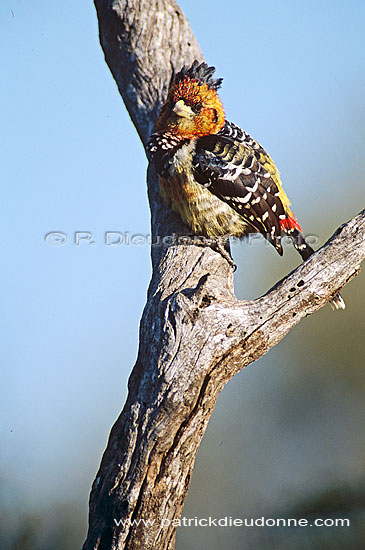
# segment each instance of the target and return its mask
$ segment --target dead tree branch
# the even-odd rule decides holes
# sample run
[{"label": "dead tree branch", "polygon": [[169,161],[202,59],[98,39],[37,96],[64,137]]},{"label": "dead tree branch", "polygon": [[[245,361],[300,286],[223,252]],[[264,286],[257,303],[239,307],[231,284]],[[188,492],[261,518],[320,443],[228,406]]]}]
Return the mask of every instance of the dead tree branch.
[{"label": "dead tree branch", "polygon": [[[313,256],[261,298],[253,301],[239,301],[234,297],[232,269],[220,255],[210,249],[189,245],[156,246],[152,248],[153,274],[141,323],[138,359],[129,380],[129,392],[123,411],[113,427],[90,497],[89,532],[83,550],[121,550],[174,549],[176,527],[173,521],[180,517],[197,451],[219,393],[227,382],[244,367],[259,358],[282,339],[285,334],[304,317],[324,306],[359,270],[361,261],[365,258],[365,215],[364,211],[343,227]],[[173,0],[95,0],[99,23],[101,45],[107,62],[142,142],[146,142],[165,96],[173,73],[202,55],[185,16]],[[164,208],[159,196],[156,176],[150,168],[148,175],[148,189],[151,211],[152,237],[171,235],[186,235],[187,231],[176,215]],[[152,521],[148,528],[137,521],[142,519]]]}]

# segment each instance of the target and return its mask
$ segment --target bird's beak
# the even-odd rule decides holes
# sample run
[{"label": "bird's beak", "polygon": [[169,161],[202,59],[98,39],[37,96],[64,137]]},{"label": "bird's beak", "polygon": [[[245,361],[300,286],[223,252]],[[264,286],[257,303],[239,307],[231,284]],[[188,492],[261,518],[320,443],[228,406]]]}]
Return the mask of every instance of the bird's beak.
[{"label": "bird's beak", "polygon": [[183,100],[178,100],[173,109],[173,111],[177,116],[185,118],[191,120],[193,119],[195,115],[191,108],[185,104]]}]

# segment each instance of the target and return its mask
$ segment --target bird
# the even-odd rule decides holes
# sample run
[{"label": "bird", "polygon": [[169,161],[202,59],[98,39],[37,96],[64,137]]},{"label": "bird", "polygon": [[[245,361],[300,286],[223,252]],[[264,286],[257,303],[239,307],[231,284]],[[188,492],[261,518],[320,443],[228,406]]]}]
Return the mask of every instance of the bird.
[{"label": "bird", "polygon": [[[261,145],[240,127],[226,119],[224,109],[218,94],[223,78],[214,78],[215,68],[195,59],[191,66],[184,66],[172,79],[165,102],[162,106],[151,136],[146,145],[147,156],[159,177],[161,196],[171,209],[179,214],[183,222],[196,235],[213,240],[215,247],[231,264],[235,266],[227,248],[219,244],[219,239],[233,237],[241,238],[252,233],[260,233],[273,245],[279,254],[283,256],[282,235],[288,235],[304,262],[315,252],[306,240],[299,224],[290,208],[290,202],[283,188],[278,170],[273,160]],[[345,302],[338,293],[330,302],[332,309],[345,309]]]}]

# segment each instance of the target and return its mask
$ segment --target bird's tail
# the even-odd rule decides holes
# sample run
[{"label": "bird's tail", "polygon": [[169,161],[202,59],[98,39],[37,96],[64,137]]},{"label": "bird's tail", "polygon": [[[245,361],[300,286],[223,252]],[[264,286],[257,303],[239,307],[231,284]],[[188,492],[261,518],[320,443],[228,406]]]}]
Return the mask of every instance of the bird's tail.
[{"label": "bird's tail", "polygon": [[[298,251],[304,262],[315,252],[312,248],[306,241],[302,233],[298,229],[294,229],[288,233],[292,240],[294,246]],[[329,303],[333,311],[341,309],[345,309],[346,305],[340,293],[337,293],[330,301]]]},{"label": "bird's tail", "polygon": [[333,311],[346,308],[346,305],[340,293],[337,293],[334,297],[334,298],[329,301],[329,303]]}]

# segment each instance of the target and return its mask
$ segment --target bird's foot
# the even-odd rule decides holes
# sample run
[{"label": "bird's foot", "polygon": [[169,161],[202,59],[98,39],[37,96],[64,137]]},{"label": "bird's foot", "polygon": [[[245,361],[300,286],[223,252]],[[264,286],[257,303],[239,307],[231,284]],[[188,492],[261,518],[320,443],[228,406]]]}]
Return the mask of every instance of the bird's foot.
[{"label": "bird's foot", "polygon": [[212,249],[221,254],[221,255],[229,264],[233,269],[233,273],[237,270],[237,266],[233,259],[232,258],[229,249],[229,244],[228,247],[228,251],[225,246],[220,243],[221,242],[215,241],[217,242],[214,242],[210,245]]},{"label": "bird's foot", "polygon": [[201,246],[205,246],[203,247],[209,246],[213,250],[221,255],[229,264],[233,269],[234,273],[236,271],[237,267],[236,263],[233,260],[230,253],[229,243],[228,239],[223,245],[220,241],[203,237],[199,237],[195,236],[193,242],[194,245]]}]

